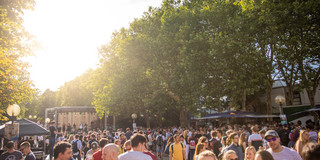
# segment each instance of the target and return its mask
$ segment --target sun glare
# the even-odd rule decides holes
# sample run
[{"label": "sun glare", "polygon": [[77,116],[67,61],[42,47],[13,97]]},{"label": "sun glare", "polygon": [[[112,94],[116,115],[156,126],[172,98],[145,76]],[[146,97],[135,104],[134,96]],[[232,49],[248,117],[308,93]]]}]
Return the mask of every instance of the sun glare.
[{"label": "sun glare", "polygon": [[95,68],[98,63],[98,53],[97,48],[103,44],[107,44],[110,39],[113,32],[123,27],[128,27],[130,22],[136,18],[140,18],[144,12],[148,10],[148,6],[157,7],[161,5],[161,0],[125,0],[120,1],[98,0],[85,1],[81,0],[37,0],[35,10],[26,12],[24,18],[24,23],[27,31],[34,35],[42,47],[35,52],[35,57],[27,58],[31,65],[30,71],[31,77],[37,87],[42,91],[48,88],[52,90],[56,90],[66,82],[71,80],[80,75],[90,68]]}]

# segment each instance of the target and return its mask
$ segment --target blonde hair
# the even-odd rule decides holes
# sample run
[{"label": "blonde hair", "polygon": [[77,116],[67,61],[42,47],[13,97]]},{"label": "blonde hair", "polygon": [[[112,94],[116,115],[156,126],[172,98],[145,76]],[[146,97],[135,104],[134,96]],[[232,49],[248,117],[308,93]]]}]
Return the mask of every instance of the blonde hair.
[{"label": "blonde hair", "polygon": [[253,151],[254,155],[256,154],[256,150],[254,146],[250,146],[246,148],[245,151],[245,158],[243,159],[247,160],[247,153],[249,150]]},{"label": "blonde hair", "polygon": [[301,130],[300,132],[298,141],[300,141],[304,144],[305,144],[310,140],[307,140],[303,139],[303,135],[306,131],[308,134],[307,130]]},{"label": "blonde hair", "polygon": [[198,157],[198,160],[201,160],[205,157],[211,157],[215,160],[217,159],[215,155],[212,151],[207,150],[202,152],[201,152]]},{"label": "blonde hair", "polygon": [[186,139],[189,132],[188,130],[185,130],[183,134],[184,139]]},{"label": "blonde hair", "polygon": [[229,159],[231,155],[236,155],[237,156],[236,152],[232,150],[228,150],[223,156],[223,160],[228,160]]}]

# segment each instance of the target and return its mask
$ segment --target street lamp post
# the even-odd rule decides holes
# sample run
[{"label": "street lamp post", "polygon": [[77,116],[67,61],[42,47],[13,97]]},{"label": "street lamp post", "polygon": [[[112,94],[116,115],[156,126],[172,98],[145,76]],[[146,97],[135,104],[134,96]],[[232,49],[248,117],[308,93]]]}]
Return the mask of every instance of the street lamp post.
[{"label": "street lamp post", "polygon": [[282,106],[285,102],[285,97],[281,96],[283,95],[279,95],[275,97],[275,101],[278,105],[279,103],[280,117],[281,124],[287,124],[286,116],[283,114],[283,110]]},{"label": "street lamp post", "polygon": [[285,97],[281,96],[283,95],[279,95],[275,97],[275,101],[278,105],[279,104],[280,115],[284,114],[283,113],[282,105],[285,103]]},{"label": "street lamp post", "polygon": [[133,120],[133,130],[135,130],[136,126],[135,119],[137,118],[137,114],[133,113],[131,116],[131,117]]},{"label": "street lamp post", "polygon": [[12,121],[12,125],[14,121],[16,116],[19,115],[20,111],[20,107],[16,104],[15,104],[8,106],[7,110],[7,114],[11,117]]},{"label": "street lamp post", "polygon": [[17,137],[19,133],[19,124],[14,124],[14,120],[15,120],[17,115],[19,115],[20,111],[20,107],[16,104],[12,104],[14,105],[9,105],[7,109],[7,113],[10,117],[12,121],[12,122],[11,126],[8,126],[8,129],[6,125],[7,131],[8,131],[6,135],[7,135],[9,139],[14,138],[14,139],[17,138]]},{"label": "street lamp post", "polygon": [[49,119],[51,118],[46,118],[45,121],[45,127],[46,129],[51,120]]}]

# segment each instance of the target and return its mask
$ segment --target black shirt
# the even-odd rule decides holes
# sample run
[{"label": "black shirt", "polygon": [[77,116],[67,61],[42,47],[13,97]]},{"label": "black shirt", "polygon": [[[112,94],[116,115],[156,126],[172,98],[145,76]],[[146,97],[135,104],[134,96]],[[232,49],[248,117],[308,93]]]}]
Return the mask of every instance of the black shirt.
[{"label": "black shirt", "polygon": [[55,137],[54,131],[56,131],[56,127],[55,126],[51,126],[49,127],[50,133],[50,137]]},{"label": "black shirt", "polygon": [[25,158],[25,160],[36,160],[35,155],[34,156],[33,152],[29,152]]}]

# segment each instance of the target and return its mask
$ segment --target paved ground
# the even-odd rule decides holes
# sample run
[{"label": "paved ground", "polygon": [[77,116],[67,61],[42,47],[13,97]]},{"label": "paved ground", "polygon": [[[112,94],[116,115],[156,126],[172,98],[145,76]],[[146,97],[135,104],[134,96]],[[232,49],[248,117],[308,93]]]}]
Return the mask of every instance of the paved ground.
[{"label": "paved ground", "polygon": [[[168,154],[164,154],[163,156],[163,160],[169,160],[169,155]],[[157,160],[161,160],[160,156],[159,158],[158,156]]]}]

